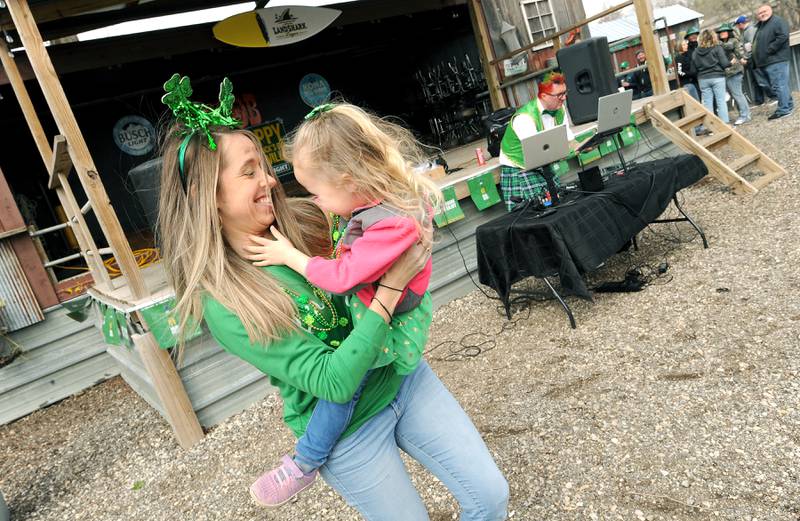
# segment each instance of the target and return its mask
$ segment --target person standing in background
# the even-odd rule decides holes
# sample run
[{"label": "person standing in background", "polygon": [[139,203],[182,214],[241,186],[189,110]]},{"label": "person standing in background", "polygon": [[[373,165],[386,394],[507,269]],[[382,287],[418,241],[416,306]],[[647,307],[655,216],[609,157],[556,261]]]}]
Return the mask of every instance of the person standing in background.
[{"label": "person standing in background", "polygon": [[749,83],[753,88],[752,104],[756,105],[760,105],[764,103],[767,98],[776,98],[769,87],[769,82],[765,75],[755,67],[752,58],[752,49],[756,31],[756,27],[749,22],[749,18],[744,15],[740,15],[734,22],[739,34],[739,38],[742,44],[744,51],[744,58],[743,63],[745,67],[745,74]]},{"label": "person standing in background", "polygon": [[737,108],[739,112],[739,117],[735,120],[734,125],[740,125],[751,120],[749,105],[747,100],[742,90],[743,72],[744,49],[738,38],[734,35],[733,28],[730,24],[722,24],[716,31],[718,35],[721,45],[731,65],[725,69],[725,75],[727,90],[735,100]]},{"label": "person standing in background", "polygon": [[634,71],[630,75],[629,85],[622,85],[628,88],[632,88],[634,92],[633,97],[634,99],[638,99],[651,96],[653,95],[653,90],[648,70],[646,66],[647,62],[646,54],[644,50],[639,50],[636,54],[636,67],[645,67]]},{"label": "person standing in background", "polygon": [[789,86],[789,61],[791,52],[789,46],[789,26],[785,20],[774,14],[770,5],[764,4],[757,9],[756,14],[759,21],[753,43],[752,56],[756,66],[762,70],[768,79],[770,87],[778,99],[778,106],[775,112],[769,116],[769,120],[777,119],[793,113],[794,105]]},{"label": "person standing in background", "polygon": [[678,68],[678,73],[681,84],[690,95],[700,102],[699,88],[696,75],[693,73],[691,65],[692,61],[692,57],[698,45],[697,41],[699,32],[698,27],[690,27],[687,31],[684,37],[684,41],[681,47],[681,52],[677,58]]},{"label": "person standing in background", "polygon": [[692,70],[697,74],[703,105],[712,113],[716,104],[716,114],[725,124],[729,124],[729,118],[725,96],[726,89],[725,78],[725,69],[731,65],[725,53],[719,44],[715,32],[704,28],[699,39],[699,45],[692,58]]}]

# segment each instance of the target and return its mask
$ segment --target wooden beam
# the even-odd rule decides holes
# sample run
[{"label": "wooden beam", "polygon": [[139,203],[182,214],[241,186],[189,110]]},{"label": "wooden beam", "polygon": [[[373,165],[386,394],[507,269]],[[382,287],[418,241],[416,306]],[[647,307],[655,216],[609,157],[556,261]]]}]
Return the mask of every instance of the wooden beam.
[{"label": "wooden beam", "polygon": [[0,231],[0,240],[4,239],[24,233],[27,233],[27,228],[23,226],[16,228],[10,230]]},{"label": "wooden beam", "polygon": [[172,428],[176,438],[181,447],[188,449],[203,439],[204,435],[191,403],[182,384],[180,377],[168,353],[158,346],[152,333],[136,334],[130,335],[146,369],[151,379],[168,421]]},{"label": "wooden beam", "polygon": [[470,0],[468,6],[473,27],[473,31],[477,37],[477,41],[482,67],[486,81],[491,103],[494,111],[507,106],[501,90],[499,86],[499,80],[496,66],[489,63],[494,55],[489,32],[486,20],[480,0]]},{"label": "wooden beam", "polygon": [[588,18],[554,34],[544,37],[507,54],[497,58],[489,64],[494,65],[504,60],[511,58],[523,52],[540,45],[550,43],[553,38],[557,38],[574,30],[581,28],[591,22],[634,4],[634,0],[627,0],[622,3],[607,9]]},{"label": "wooden beam", "polygon": [[640,36],[647,59],[648,70],[651,81],[654,96],[665,94],[669,92],[669,86],[663,58],[659,44],[654,33],[652,4],[650,0],[635,0],[633,1],[640,30]]},{"label": "wooden beam", "polygon": [[135,298],[143,298],[150,294],[139,271],[137,263],[111,205],[90,153],[59,80],[56,74],[26,0],[7,0],[6,3],[49,107],[61,133],[69,144],[69,152],[81,183],[91,203],[98,221],[121,270]]},{"label": "wooden beam", "polygon": [[52,153],[48,140],[38,117],[36,113],[13,56],[7,46],[4,40],[0,37],[0,61],[7,77],[8,77],[27,124],[46,168],[50,167],[49,163]]},{"label": "wooden beam", "polygon": [[55,189],[61,185],[60,179],[60,175],[68,176],[69,173],[73,166],[72,161],[69,155],[68,147],[65,136],[60,135],[55,135],[53,143],[53,154],[51,162],[49,166],[49,177],[48,188]]}]

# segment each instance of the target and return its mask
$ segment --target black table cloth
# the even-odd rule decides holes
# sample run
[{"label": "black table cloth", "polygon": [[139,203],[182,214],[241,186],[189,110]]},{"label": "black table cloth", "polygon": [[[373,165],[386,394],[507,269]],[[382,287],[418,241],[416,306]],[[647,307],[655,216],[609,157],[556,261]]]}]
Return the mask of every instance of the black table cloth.
[{"label": "black table cloth", "polygon": [[640,163],[630,166],[627,175],[611,177],[601,192],[586,194],[575,194],[564,198],[553,214],[538,217],[541,212],[530,207],[513,211],[478,227],[476,233],[478,269],[480,282],[494,289],[508,308],[510,291],[513,284],[529,276],[544,277],[559,274],[563,291],[591,300],[591,295],[585,284],[582,274],[593,270],[618,251],[665,210],[678,191],[695,183],[707,174],[707,168],[700,159],[692,155],[681,155],[667,159]]}]

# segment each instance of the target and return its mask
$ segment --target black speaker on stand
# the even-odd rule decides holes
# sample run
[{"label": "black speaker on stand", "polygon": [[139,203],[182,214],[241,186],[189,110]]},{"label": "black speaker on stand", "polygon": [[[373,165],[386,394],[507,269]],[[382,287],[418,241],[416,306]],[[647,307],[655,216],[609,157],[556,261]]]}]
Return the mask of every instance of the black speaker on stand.
[{"label": "black speaker on stand", "polygon": [[556,54],[559,66],[566,78],[568,97],[566,102],[573,125],[597,120],[597,104],[600,97],[617,92],[617,85],[606,36],[582,41],[570,46],[559,49]]}]

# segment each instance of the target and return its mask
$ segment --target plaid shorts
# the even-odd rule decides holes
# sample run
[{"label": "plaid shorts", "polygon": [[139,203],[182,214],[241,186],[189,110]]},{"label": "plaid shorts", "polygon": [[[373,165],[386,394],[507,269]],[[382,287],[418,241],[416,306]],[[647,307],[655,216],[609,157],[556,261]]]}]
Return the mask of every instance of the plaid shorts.
[{"label": "plaid shorts", "polygon": [[[534,199],[544,201],[547,190],[547,186],[546,181],[541,173],[541,169],[537,169],[532,171],[524,171],[518,168],[501,165],[501,188],[503,197],[507,210],[511,211],[515,205],[523,201]],[[558,188],[560,184],[558,176],[554,176],[554,183]]]}]

